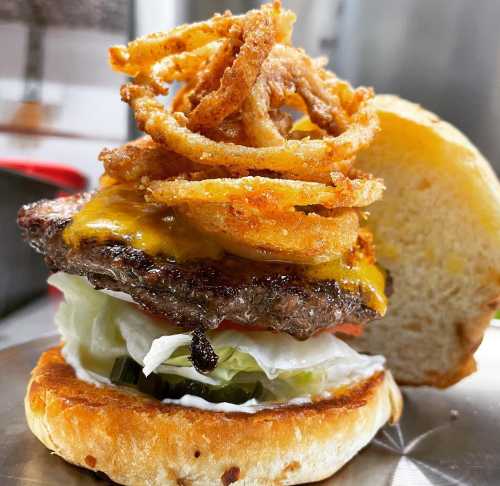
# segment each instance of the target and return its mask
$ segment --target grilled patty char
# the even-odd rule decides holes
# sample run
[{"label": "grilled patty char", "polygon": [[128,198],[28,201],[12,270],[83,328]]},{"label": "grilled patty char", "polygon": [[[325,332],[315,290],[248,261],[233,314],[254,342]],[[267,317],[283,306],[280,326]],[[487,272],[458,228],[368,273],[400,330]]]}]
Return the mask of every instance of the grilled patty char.
[{"label": "grilled patty char", "polygon": [[18,223],[26,240],[39,252],[43,254],[50,270],[86,276],[95,288],[126,292],[147,311],[170,320],[183,327],[213,329],[226,319],[248,326],[257,325],[288,333],[300,339],[307,338],[319,329],[341,323],[365,323],[378,317],[377,312],[365,305],[360,291],[347,291],[334,280],[311,281],[302,274],[299,266],[279,263],[253,262],[228,255],[220,260],[200,260],[179,264],[165,257],[154,257],[118,241],[100,242],[93,240],[83,240],[78,248],[69,248],[63,240],[63,230],[71,221],[73,216],[90,197],[89,193],[52,200],[44,200],[22,207],[18,215]]}]

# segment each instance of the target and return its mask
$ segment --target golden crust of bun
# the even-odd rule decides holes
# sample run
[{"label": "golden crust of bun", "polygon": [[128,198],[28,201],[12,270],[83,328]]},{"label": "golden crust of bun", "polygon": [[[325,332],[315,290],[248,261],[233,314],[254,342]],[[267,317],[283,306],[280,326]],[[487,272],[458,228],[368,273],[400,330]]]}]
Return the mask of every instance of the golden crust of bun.
[{"label": "golden crust of bun", "polygon": [[331,475],[363,448],[388,420],[397,420],[401,412],[401,396],[389,372],[380,372],[355,386],[338,393],[332,398],[311,404],[282,407],[253,414],[213,412],[167,404],[125,389],[107,386],[97,387],[77,379],[73,370],[64,360],[58,348],[53,348],[42,355],[32,374],[25,401],[26,414],[29,427],[44,445],[69,462],[96,471],[101,471],[120,484],[147,485],[266,484],[296,484],[323,479]]}]

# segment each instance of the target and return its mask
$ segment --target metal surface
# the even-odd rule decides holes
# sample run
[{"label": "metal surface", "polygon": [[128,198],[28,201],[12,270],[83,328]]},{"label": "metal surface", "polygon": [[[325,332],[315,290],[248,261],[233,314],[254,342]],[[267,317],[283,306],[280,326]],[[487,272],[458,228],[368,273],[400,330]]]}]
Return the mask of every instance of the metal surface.
[{"label": "metal surface", "polygon": [[[356,486],[360,485],[381,486],[472,485],[476,486],[500,484],[500,388],[498,374],[500,367],[500,328],[490,328],[477,354],[480,371],[448,390],[405,389],[405,412],[400,425],[383,429],[371,444],[332,479],[322,482],[321,486]],[[41,352],[57,341],[55,337],[35,340],[0,352],[0,429],[2,433],[0,444],[0,485],[5,486],[37,484],[42,485],[102,485],[110,483],[89,472],[67,464],[56,456],[49,453],[29,432],[24,422],[23,398],[29,373]]]}]

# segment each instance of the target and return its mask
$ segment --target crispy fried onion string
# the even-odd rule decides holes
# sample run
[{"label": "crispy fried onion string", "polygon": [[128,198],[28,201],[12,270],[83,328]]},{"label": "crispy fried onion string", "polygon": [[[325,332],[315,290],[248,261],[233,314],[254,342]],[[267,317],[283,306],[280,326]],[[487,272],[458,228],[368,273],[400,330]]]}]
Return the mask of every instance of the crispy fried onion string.
[{"label": "crispy fried onion string", "polygon": [[238,38],[233,37],[224,40],[219,48],[210,59],[206,60],[206,65],[196,77],[198,80],[194,86],[187,93],[187,99],[188,103],[183,111],[187,112],[198,106],[202,99],[209,94],[217,90],[227,66],[232,63],[238,51]]},{"label": "crispy fried onion string", "polygon": [[164,83],[171,83],[175,81],[188,81],[197,75],[203,64],[209,59],[219,52],[224,42],[220,39],[209,43],[192,51],[183,52],[166,57],[157,63],[151,66],[150,72],[142,73],[137,76],[136,80],[144,84],[149,84],[159,94],[168,94]]},{"label": "crispy fried onion string", "polygon": [[267,57],[274,43],[275,35],[272,17],[264,11],[255,11],[248,15],[244,22],[243,29],[243,43],[232,64],[224,70],[217,89],[202,97],[199,103],[188,116],[188,125],[190,129],[195,131],[202,127],[214,127],[218,125],[229,115],[235,112],[241,106],[254,84],[263,63]]},{"label": "crispy fried onion string", "polygon": [[[229,11],[222,15],[216,14],[210,20],[189,24],[185,24],[174,28],[169,31],[150,34],[130,42],[127,46],[119,45],[112,46],[109,50],[109,60],[113,69],[133,77],[150,70],[155,63],[169,56],[181,53],[194,51],[210,43],[229,36],[233,28],[241,28],[247,16],[252,14],[256,11],[250,11],[247,15],[233,16]],[[288,10],[282,10],[277,1],[272,5],[263,5],[261,11],[268,15],[272,15],[276,31],[276,42],[290,44],[292,28],[296,18],[294,13]]]},{"label": "crispy fried onion string", "polygon": [[134,77],[141,72],[147,71],[156,62],[168,56],[193,51],[229,35],[229,31],[235,25],[241,25],[243,17],[235,17],[229,14],[215,15],[211,20],[176,27],[169,31],[150,34],[130,42],[127,46],[117,45],[109,48],[109,56],[110,64],[115,70]]},{"label": "crispy fried onion string", "polygon": [[[314,60],[310,59],[302,50],[278,44],[273,49],[263,65],[261,73],[244,105],[242,112],[242,119],[248,135],[255,146],[276,146],[285,143],[285,138],[279,132],[271,116],[270,110],[283,104],[296,93],[301,97],[307,108],[311,121],[328,133],[335,135],[339,135],[346,130],[349,124],[349,116],[342,106],[342,94],[350,91],[347,83],[339,80],[333,76],[327,76],[326,72],[315,65]],[[371,91],[364,88],[359,88],[355,91],[359,106],[372,96]]]},{"label": "crispy fried onion string", "polygon": [[[122,182],[137,182],[143,177],[147,177],[153,180],[177,177],[183,174],[196,172],[205,168],[207,166],[202,166],[166,148],[154,143],[149,137],[144,137],[133,142],[128,143],[116,149],[111,150],[104,148],[99,155],[99,160],[103,163],[106,173],[113,178]],[[168,163],[164,162],[168,159]]]},{"label": "crispy fried onion string", "polygon": [[138,127],[148,133],[159,143],[173,149],[178,153],[198,163],[209,165],[239,166],[252,169],[266,169],[302,177],[306,180],[318,173],[336,171],[342,162],[352,159],[358,151],[368,145],[378,127],[378,122],[372,106],[366,102],[353,117],[354,122],[352,126],[338,137],[328,136],[321,139],[287,140],[282,145],[270,147],[251,147],[221,142],[216,142],[186,127],[187,120],[182,116],[166,111],[160,102],[156,99],[153,91],[149,87],[129,84],[122,87],[121,94],[123,100],[130,104],[135,114]]},{"label": "crispy fried onion string", "polygon": [[381,197],[384,187],[382,182],[377,179],[358,179],[352,180],[346,177],[342,177],[337,181],[335,186],[330,186],[320,183],[258,177],[224,178],[205,179],[198,181],[191,181],[178,179],[169,181],[163,180],[154,181],[149,186],[150,200],[170,205],[210,203],[230,203],[245,204],[257,208],[289,208],[297,206],[307,206],[318,205],[329,209],[345,207],[363,207],[372,203]]},{"label": "crispy fried onion string", "polygon": [[99,155],[99,159],[103,164],[107,175],[119,182],[131,182],[140,183],[147,179],[145,182],[175,178],[180,178],[188,180],[200,180],[208,178],[216,178],[239,177],[247,175],[248,171],[244,169],[236,171],[231,171],[222,166],[207,166],[196,163],[154,142],[148,135],[114,149],[103,149]]},{"label": "crispy fried onion string", "polygon": [[267,209],[255,209],[243,204],[214,204],[188,205],[180,206],[179,210],[195,225],[218,240],[230,252],[246,258],[279,261],[290,261],[295,263],[312,264],[325,262],[339,257],[355,245],[359,226],[357,210],[352,209],[327,210],[322,215],[304,212],[293,209],[286,210],[278,209],[272,211]]},{"label": "crispy fried onion string", "polygon": [[[151,136],[113,150],[104,150],[100,156],[112,181],[134,183],[146,190],[146,198],[153,203],[173,206],[199,228],[217,238],[228,251],[252,258],[290,261],[297,263],[318,263],[334,259],[354,247],[359,231],[358,210],[380,198],[384,188],[382,181],[353,171],[352,163],[358,152],[370,143],[378,129],[378,119],[371,103],[372,89],[352,87],[325,69],[326,60],[309,58],[304,51],[290,46],[294,14],[282,9],[279,0],[241,16],[233,16],[228,12],[206,21],[143,37],[123,46],[114,46],[109,50],[112,68],[134,77],[133,82],[122,87],[120,96],[132,108],[139,128]],[[157,96],[166,95],[173,82],[182,83],[168,110]],[[301,121],[293,123],[292,109],[306,115]]]}]

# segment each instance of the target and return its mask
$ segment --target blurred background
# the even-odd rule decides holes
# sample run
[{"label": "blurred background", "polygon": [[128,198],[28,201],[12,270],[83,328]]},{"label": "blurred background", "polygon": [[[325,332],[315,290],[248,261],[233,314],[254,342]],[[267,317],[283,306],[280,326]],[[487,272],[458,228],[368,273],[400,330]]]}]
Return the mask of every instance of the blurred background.
[{"label": "blurred background", "polygon": [[[215,11],[243,12],[262,3],[254,0],[56,0],[1,0],[0,9],[0,157],[49,160],[72,165],[82,171],[94,186],[100,170],[95,158],[102,147],[116,145],[127,138],[130,126],[125,105],[119,101],[118,87],[123,80],[107,67],[107,47],[144,33],[169,28],[179,23],[205,19]],[[499,171],[500,167],[500,144],[498,133],[500,118],[500,0],[282,0],[286,6],[296,11],[300,20],[295,29],[295,43],[314,55],[328,55],[332,69],[355,84],[373,85],[378,93],[394,92],[424,105],[458,126],[475,142]]]},{"label": "blurred background", "polygon": [[[119,99],[119,86],[124,80],[107,66],[107,47],[149,32],[167,29],[180,23],[204,19],[216,11],[242,12],[259,5],[260,1],[238,0],[0,0],[0,168],[0,199],[1,221],[7,236],[0,249],[0,316],[5,315],[45,289],[45,271],[39,258],[21,242],[15,224],[15,215],[20,203],[95,186],[102,169],[96,158],[102,148],[116,146],[134,135],[134,125],[125,106]],[[300,20],[295,29],[295,44],[304,47],[311,55],[328,55],[332,70],[353,83],[371,85],[380,93],[396,93],[424,105],[463,130],[491,161],[496,170],[500,171],[500,67],[500,0],[283,0],[284,5],[296,11]],[[16,262],[16,279],[6,269]],[[32,174],[28,183],[26,173]]]}]

